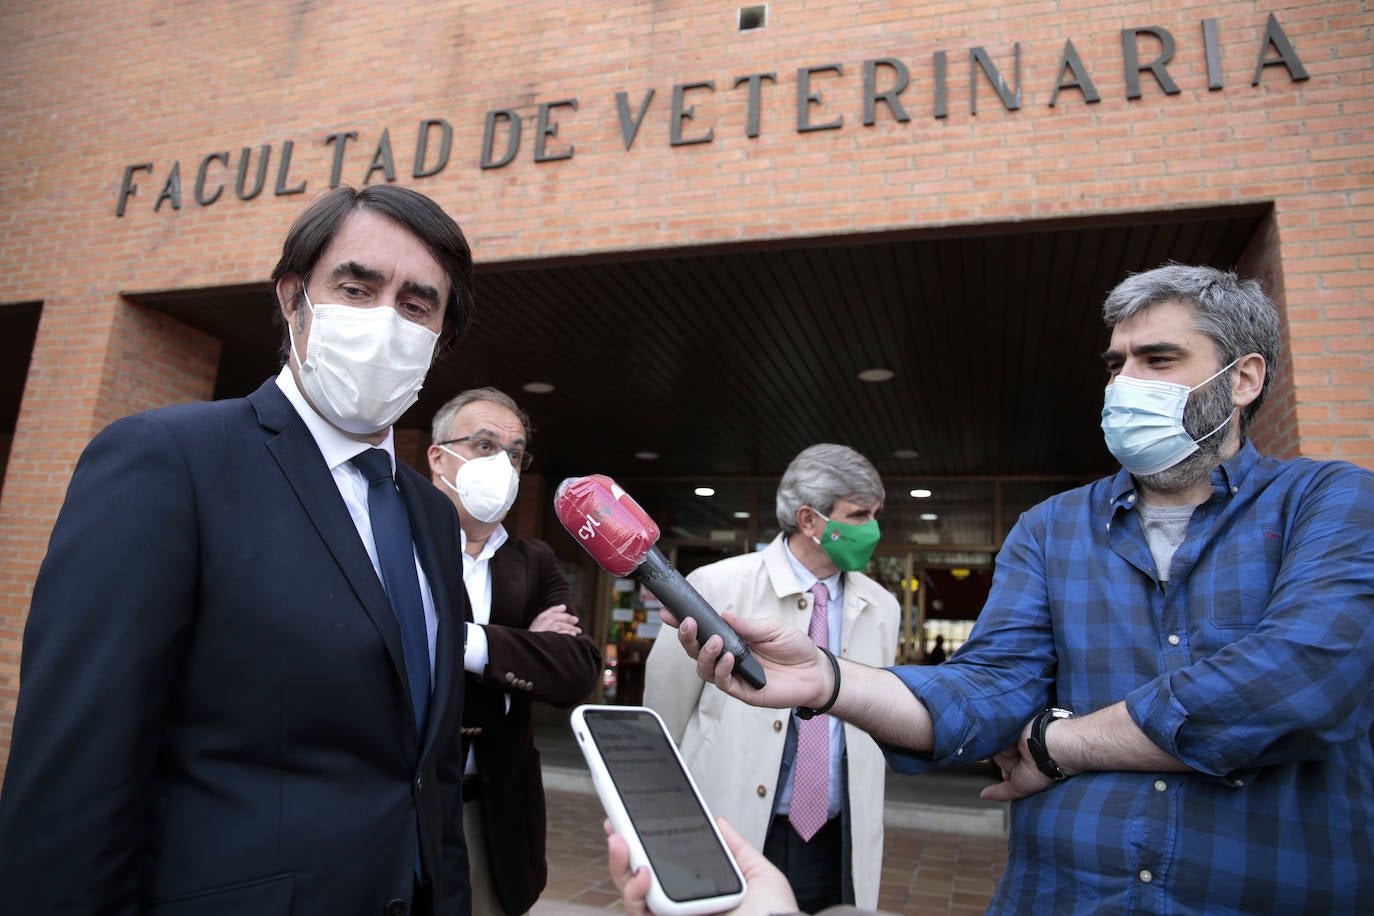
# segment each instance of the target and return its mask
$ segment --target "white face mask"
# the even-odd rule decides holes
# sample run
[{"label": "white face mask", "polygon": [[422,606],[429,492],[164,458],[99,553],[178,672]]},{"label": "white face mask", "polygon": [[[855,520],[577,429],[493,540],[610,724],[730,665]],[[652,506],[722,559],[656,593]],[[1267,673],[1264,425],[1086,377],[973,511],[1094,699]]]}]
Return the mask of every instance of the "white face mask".
[{"label": "white face mask", "polygon": [[444,446],[439,448],[462,462],[452,482],[441,476],[440,480],[458,495],[468,513],[479,522],[492,523],[501,520],[511,508],[518,492],[519,476],[505,451],[477,459],[468,459]]},{"label": "white face mask", "polygon": [[427,328],[401,317],[394,308],[381,306],[367,308],[336,304],[313,305],[306,294],[304,298],[313,315],[304,362],[297,355],[292,319],[288,321],[292,357],[298,361],[300,386],[315,408],[332,424],[353,435],[368,435],[387,429],[415,402],[431,364],[439,336]]}]

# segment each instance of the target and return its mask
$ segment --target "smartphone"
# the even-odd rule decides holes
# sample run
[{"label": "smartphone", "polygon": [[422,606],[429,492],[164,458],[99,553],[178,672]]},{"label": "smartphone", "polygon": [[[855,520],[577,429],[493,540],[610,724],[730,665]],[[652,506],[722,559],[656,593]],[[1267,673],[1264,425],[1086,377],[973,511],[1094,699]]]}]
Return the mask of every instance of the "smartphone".
[{"label": "smartphone", "polygon": [[615,830],[628,842],[632,869],[647,864],[651,877],[647,906],[657,916],[693,916],[724,911],[737,906],[747,889],[745,880],[658,714],[648,707],[582,705],[573,710],[571,722],[577,742],[588,763],[597,793]]}]

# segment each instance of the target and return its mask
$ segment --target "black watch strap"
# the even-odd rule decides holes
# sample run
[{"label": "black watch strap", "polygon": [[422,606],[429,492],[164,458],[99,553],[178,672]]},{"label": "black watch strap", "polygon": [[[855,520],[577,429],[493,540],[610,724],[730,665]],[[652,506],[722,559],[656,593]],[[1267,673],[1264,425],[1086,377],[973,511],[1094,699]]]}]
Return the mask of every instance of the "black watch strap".
[{"label": "black watch strap", "polygon": [[1072,711],[1055,707],[1049,707],[1039,713],[1032,722],[1030,732],[1027,738],[1027,744],[1032,757],[1038,768],[1045,776],[1057,782],[1067,780],[1067,775],[1049,754],[1045,739],[1047,728],[1052,721],[1073,717]]},{"label": "black watch strap", "polygon": [[832,667],[833,675],[833,690],[827,702],[819,708],[803,707],[796,707],[796,714],[800,719],[809,720],[818,715],[826,714],[833,706],[838,698],[840,690],[840,670],[837,659],[829,649],[823,646],[818,646],[828,659]]}]

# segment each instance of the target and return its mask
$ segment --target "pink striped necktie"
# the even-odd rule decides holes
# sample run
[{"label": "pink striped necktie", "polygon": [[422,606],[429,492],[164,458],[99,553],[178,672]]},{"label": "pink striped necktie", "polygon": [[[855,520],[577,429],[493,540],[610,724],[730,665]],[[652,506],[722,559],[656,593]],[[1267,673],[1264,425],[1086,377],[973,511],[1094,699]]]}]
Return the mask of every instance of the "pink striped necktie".
[{"label": "pink striped necktie", "polygon": [[[789,820],[802,839],[808,842],[828,819],[830,762],[829,743],[829,716],[822,715],[798,720],[798,737]],[[815,597],[808,635],[817,646],[828,647],[828,587],[822,582],[817,582],[810,590]]]}]

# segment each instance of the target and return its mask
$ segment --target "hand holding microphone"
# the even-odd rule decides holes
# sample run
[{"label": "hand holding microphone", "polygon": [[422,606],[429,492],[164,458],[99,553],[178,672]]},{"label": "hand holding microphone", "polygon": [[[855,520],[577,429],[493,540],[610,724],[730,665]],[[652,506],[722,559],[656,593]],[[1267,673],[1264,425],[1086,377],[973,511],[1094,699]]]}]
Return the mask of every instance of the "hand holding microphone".
[{"label": "hand holding microphone", "polygon": [[704,644],[711,635],[721,635],[725,650],[735,657],[735,672],[753,688],[762,689],[767,683],[763,668],[740,637],[666,559],[656,545],[660,533],[658,527],[632,498],[610,478],[603,475],[565,479],[555,493],[555,510],[564,527],[602,568],[618,576],[635,575],[678,619],[691,618],[696,622],[698,644]]}]

